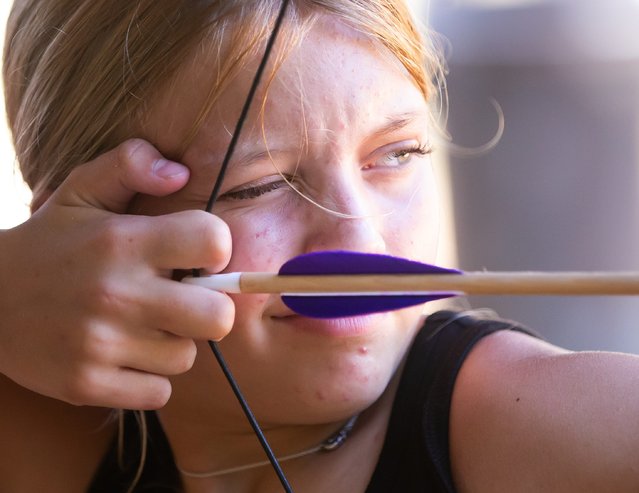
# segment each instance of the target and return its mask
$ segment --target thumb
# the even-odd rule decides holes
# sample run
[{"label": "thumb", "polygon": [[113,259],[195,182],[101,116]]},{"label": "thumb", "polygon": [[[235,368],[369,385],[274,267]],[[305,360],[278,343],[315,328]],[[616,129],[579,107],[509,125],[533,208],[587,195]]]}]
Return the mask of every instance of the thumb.
[{"label": "thumb", "polygon": [[74,169],[52,196],[52,200],[61,205],[97,208],[117,213],[125,213],[129,204],[135,195],[139,193],[157,196],[164,196],[179,190],[187,183],[189,176],[189,169],[183,165],[164,158],[156,148],[146,141],[139,139],[132,139],[93,160]]}]

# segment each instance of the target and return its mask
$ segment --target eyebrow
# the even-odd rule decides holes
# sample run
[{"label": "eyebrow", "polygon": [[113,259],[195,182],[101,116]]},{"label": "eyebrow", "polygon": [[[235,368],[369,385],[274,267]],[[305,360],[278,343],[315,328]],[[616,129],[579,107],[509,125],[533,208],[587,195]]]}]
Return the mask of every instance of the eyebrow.
[{"label": "eyebrow", "polygon": [[258,151],[249,153],[238,158],[235,164],[242,167],[247,167],[253,164],[257,161],[260,161],[266,159],[270,159],[270,157],[282,152],[277,149],[265,149],[267,150]]},{"label": "eyebrow", "polygon": [[[424,113],[418,110],[399,113],[385,118],[385,123],[372,132],[372,137],[376,138],[387,135],[402,129],[420,119],[424,118]],[[235,165],[244,168],[248,167],[262,160],[269,159],[279,154],[287,152],[286,150],[276,148],[252,152],[241,156],[235,161]]]},{"label": "eyebrow", "polygon": [[417,111],[410,111],[391,116],[386,118],[386,123],[375,130],[372,134],[375,137],[380,137],[402,129],[424,116],[423,112]]}]

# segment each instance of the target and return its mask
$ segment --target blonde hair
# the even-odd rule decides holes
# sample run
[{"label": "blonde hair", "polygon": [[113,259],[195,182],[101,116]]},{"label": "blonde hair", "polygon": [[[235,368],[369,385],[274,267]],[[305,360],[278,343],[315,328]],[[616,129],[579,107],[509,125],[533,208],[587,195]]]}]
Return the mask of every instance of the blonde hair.
[{"label": "blonde hair", "polygon": [[[170,85],[184,64],[197,50],[217,58],[217,70],[211,77],[210,91],[189,135],[183,137],[187,144],[233,77],[261,52],[282,3],[278,0],[15,0],[7,26],[3,70],[6,106],[18,161],[25,180],[33,191],[35,204],[39,203],[47,191],[60,185],[73,168],[91,160],[134,134],[154,96]],[[444,66],[438,52],[431,44],[430,38],[423,38],[404,0],[292,0],[278,43],[289,51],[299,42],[321,13],[329,13],[366,35],[376,40],[401,62],[426,100],[434,99],[443,83]],[[140,477],[146,448],[144,414],[138,414],[142,443],[142,460],[131,490]],[[286,51],[279,50],[275,66],[286,56]]]},{"label": "blonde hair", "polygon": [[[193,133],[234,75],[258,54],[269,34],[281,0],[15,0],[7,28],[3,71],[7,112],[18,161],[25,179],[34,192],[34,203],[46,190],[56,188],[73,168],[94,158],[132,135],[151,98],[176,76],[185,60],[200,46],[211,46],[210,55],[218,57],[218,71],[213,75],[207,101],[193,127]],[[290,49],[300,39],[319,13],[330,13],[384,45],[403,65],[426,98],[438,93],[437,85],[443,81],[443,65],[437,51],[421,35],[408,8],[403,1],[383,0],[292,0],[280,45]]]}]

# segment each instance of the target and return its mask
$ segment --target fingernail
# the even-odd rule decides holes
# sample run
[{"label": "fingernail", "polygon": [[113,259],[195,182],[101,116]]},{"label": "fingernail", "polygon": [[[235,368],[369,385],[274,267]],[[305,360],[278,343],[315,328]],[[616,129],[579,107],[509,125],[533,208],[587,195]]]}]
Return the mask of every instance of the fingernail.
[{"label": "fingernail", "polygon": [[153,165],[152,170],[155,175],[165,179],[172,178],[182,175],[188,174],[189,172],[188,168],[183,165],[169,160],[160,159],[155,161]]}]

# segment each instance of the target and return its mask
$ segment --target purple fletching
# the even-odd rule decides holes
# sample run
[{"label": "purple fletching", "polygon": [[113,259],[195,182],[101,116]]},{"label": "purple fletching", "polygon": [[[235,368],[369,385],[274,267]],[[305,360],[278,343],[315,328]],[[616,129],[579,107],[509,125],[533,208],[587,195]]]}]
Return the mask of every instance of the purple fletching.
[{"label": "purple fletching", "polygon": [[[321,251],[295,257],[284,264],[279,271],[280,275],[364,274],[420,274],[424,273],[441,274],[461,274],[461,271],[439,267],[392,256],[348,251]],[[403,294],[363,295],[328,295],[324,296],[310,295],[283,295],[282,300],[292,310],[301,315],[316,318],[340,318],[395,310],[457,295],[455,292],[439,292],[425,294],[407,295]],[[383,285],[379,289],[383,292]]]}]

